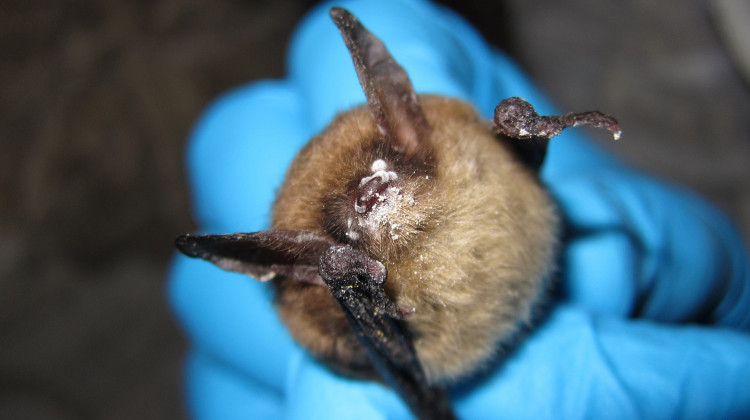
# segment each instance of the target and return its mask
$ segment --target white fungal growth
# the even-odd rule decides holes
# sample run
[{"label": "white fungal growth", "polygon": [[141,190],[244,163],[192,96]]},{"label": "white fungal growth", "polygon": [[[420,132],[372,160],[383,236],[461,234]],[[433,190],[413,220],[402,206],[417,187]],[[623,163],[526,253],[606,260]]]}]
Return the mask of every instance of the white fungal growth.
[{"label": "white fungal growth", "polygon": [[371,168],[373,174],[369,176],[362,178],[359,184],[361,186],[365,184],[374,178],[379,177],[383,183],[391,181],[396,180],[398,177],[396,173],[392,171],[387,171],[387,163],[382,159],[377,159],[372,163]]},{"label": "white fungal growth", "polygon": [[408,202],[401,193],[401,188],[395,187],[390,187],[384,191],[384,194],[378,194],[378,202],[365,219],[360,221],[371,230],[383,225],[389,226],[392,232],[397,226],[391,223],[392,217],[400,212],[402,207]]},{"label": "white fungal growth", "polygon": [[403,227],[398,223],[393,222],[394,217],[398,216],[404,206],[413,206],[414,201],[413,197],[405,197],[400,187],[391,186],[382,193],[377,195],[377,202],[367,214],[356,218],[356,219],[348,229],[347,236],[355,241],[359,236],[355,229],[358,227],[373,232],[384,227],[388,228],[389,234],[393,240],[400,238]]},{"label": "white fungal growth", "polygon": [[347,220],[347,229],[346,236],[352,240],[356,241],[357,240],[358,240],[360,236],[358,232],[352,228],[353,220],[349,217]]},{"label": "white fungal growth", "polygon": [[354,230],[351,229],[346,232],[346,236],[352,240],[356,240],[355,241],[359,239],[359,233]]},{"label": "white fungal growth", "polygon": [[[347,219],[347,227],[346,236],[352,240],[359,240],[363,229],[373,234],[379,229],[387,229],[388,234],[393,241],[397,240],[406,233],[399,223],[394,221],[405,206],[413,206],[415,202],[412,194],[403,194],[400,187],[390,184],[385,190],[367,193],[373,195],[367,200],[362,196],[361,201],[371,201],[374,197],[374,204],[359,204],[360,200],[355,200],[354,207],[359,216],[352,219]],[[383,184],[396,180],[398,176],[395,172],[387,170],[389,165],[382,159],[377,159],[371,164],[372,175],[361,178],[359,185],[362,186],[374,179],[379,178]]]},{"label": "white fungal growth", "polygon": [[382,171],[386,169],[387,167],[387,163],[382,159],[376,159],[372,164],[370,169],[374,172]]}]

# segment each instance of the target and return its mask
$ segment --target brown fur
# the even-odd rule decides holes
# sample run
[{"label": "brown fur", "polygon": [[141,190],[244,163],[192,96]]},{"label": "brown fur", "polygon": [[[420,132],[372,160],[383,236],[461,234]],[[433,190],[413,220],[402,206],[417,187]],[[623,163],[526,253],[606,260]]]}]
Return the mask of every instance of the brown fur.
[{"label": "brown fur", "polygon": [[[538,301],[553,265],[557,221],[553,205],[534,174],[517,162],[470,105],[453,99],[422,95],[419,100],[432,128],[432,155],[428,165],[398,161],[398,152],[387,147],[366,106],[339,115],[328,128],[299,152],[288,172],[273,209],[273,229],[299,229],[321,233],[339,242],[349,242],[384,264],[388,272],[386,290],[399,307],[415,311],[405,319],[415,338],[414,345],[431,383],[447,383],[476,370],[496,352],[499,344],[514,335],[519,325],[529,321],[533,305]],[[338,370],[360,376],[373,376],[372,369],[338,304],[325,287],[276,278],[277,308],[295,340]],[[371,165],[379,157],[388,163],[388,169],[397,173],[398,195],[388,199],[390,207],[376,222],[364,220],[365,226],[359,227],[353,207],[356,186],[362,178],[372,174]]]}]

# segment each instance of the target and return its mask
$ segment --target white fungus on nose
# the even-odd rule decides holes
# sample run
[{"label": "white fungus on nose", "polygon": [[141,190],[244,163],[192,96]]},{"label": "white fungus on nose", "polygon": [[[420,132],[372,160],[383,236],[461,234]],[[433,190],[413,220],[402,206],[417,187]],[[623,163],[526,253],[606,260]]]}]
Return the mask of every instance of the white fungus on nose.
[{"label": "white fungus on nose", "polygon": [[379,177],[383,183],[391,181],[396,180],[398,177],[396,173],[392,171],[386,171],[387,167],[387,163],[382,159],[377,159],[372,163],[371,168],[373,174],[369,176],[362,178],[359,184],[361,186],[365,184],[374,178]]},{"label": "white fungus on nose", "polygon": [[[401,193],[401,188],[390,184],[384,191],[371,192],[375,201],[369,209],[366,205],[360,204],[355,200],[354,205],[355,211],[362,216],[347,220],[347,227],[346,236],[352,240],[358,240],[360,236],[360,229],[365,229],[372,232],[382,227],[389,228],[390,235],[393,240],[397,240],[400,236],[397,232],[401,230],[401,226],[397,223],[392,223],[392,218],[401,211],[403,205],[414,205],[414,197],[404,197]],[[377,178],[384,184],[398,179],[398,175],[393,171],[388,171],[388,163],[382,159],[376,159],[371,165],[372,174],[361,179],[359,183],[360,187]],[[368,200],[368,197],[360,197],[360,200]]]}]

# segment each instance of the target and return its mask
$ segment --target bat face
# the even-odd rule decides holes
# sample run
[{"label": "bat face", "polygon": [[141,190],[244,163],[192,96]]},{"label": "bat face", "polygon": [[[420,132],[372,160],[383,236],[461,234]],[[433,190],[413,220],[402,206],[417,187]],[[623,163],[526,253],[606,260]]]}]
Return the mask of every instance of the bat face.
[{"label": "bat face", "polygon": [[178,248],[187,255],[206,259],[225,269],[245,273],[260,281],[272,281],[277,310],[295,340],[338,373],[365,378],[380,378],[399,393],[419,418],[454,418],[441,388],[480,369],[528,322],[542,296],[556,256],[557,214],[536,174],[545,157],[547,140],[566,127],[584,124],[607,128],[620,136],[616,120],[598,112],[541,117],[521,98],[507,98],[496,107],[494,124],[482,120],[470,104],[441,96],[417,96],[405,71],[394,61],[383,44],[346,11],[335,7],[330,12],[349,49],[368,104],[341,114],[299,152],[289,169],[272,210],[272,228],[268,231],[219,235],[184,235],[176,239]]}]

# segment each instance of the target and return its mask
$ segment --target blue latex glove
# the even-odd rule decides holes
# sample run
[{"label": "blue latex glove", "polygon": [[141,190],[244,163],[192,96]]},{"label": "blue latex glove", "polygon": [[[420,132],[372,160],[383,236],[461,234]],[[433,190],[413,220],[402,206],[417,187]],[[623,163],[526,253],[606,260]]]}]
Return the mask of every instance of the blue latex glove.
[{"label": "blue latex glove", "polygon": [[[575,235],[564,245],[563,287],[567,298],[554,307],[548,320],[499,368],[484,379],[461,385],[451,393],[457,414],[465,419],[666,418],[746,418],[750,417],[750,275],[746,251],[734,230],[721,214],[694,196],[640,175],[581,138],[579,131],[569,130],[551,141],[543,176]],[[193,346],[185,370],[190,414],[199,419],[271,418],[370,419],[411,417],[396,395],[378,384],[342,379],[323,368],[293,342],[273,310],[268,288],[242,275],[222,271],[207,262],[176,256],[171,272],[169,290],[171,303]],[[214,233],[263,230],[268,227],[270,205],[294,153],[339,112],[365,101],[348,54],[325,5],[315,9],[301,25],[291,44],[288,79],[256,83],[225,95],[207,110],[194,132],[187,154],[196,220],[203,231]],[[511,96],[525,97],[543,114],[558,113],[505,56],[489,48],[471,27],[451,13],[422,1],[337,2],[352,11],[386,46],[407,71],[418,92],[446,94],[472,102],[488,119],[498,101]]]}]

